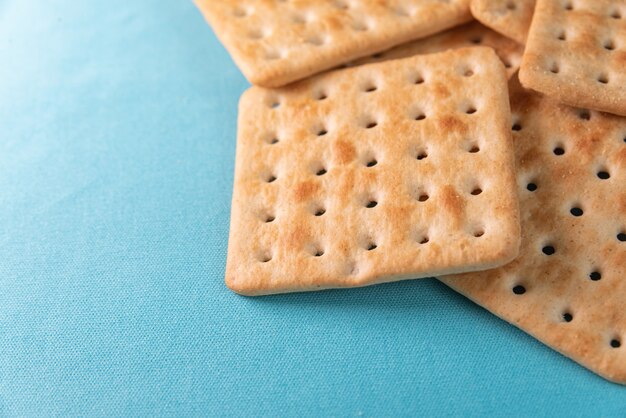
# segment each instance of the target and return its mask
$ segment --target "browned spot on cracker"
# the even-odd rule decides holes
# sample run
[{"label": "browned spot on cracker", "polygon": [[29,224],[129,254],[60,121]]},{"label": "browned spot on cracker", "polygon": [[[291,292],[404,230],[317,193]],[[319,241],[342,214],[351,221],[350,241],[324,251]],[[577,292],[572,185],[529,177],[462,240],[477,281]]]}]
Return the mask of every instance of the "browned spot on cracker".
[{"label": "browned spot on cracker", "polygon": [[320,187],[318,183],[314,181],[308,180],[310,181],[305,181],[300,183],[296,185],[293,192],[294,200],[297,202],[301,202],[309,200],[319,189]]},{"label": "browned spot on cracker", "polygon": [[455,116],[449,115],[451,116],[444,116],[439,118],[438,121],[439,129],[443,131],[456,132],[463,134],[467,133],[468,129],[467,124]]},{"label": "browned spot on cracker", "polygon": [[451,93],[449,89],[444,84],[439,82],[435,82],[434,84],[433,82],[433,89],[437,98],[440,99],[444,99],[449,97]]},{"label": "browned spot on cracker", "polygon": [[465,199],[456,191],[454,187],[448,184],[442,187],[440,193],[439,202],[443,211],[446,212],[446,216],[449,220],[452,228],[458,228],[461,224],[465,211]]},{"label": "browned spot on cracker", "polygon": [[333,152],[337,163],[342,164],[346,164],[352,161],[355,157],[356,152],[354,146],[349,142],[342,140],[337,140],[333,145]]}]

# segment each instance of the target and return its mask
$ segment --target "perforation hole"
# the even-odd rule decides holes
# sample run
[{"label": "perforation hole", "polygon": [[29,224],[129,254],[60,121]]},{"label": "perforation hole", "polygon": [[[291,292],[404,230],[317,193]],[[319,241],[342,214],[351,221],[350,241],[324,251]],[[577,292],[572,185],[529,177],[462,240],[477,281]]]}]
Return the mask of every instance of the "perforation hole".
[{"label": "perforation hole", "polygon": [[311,36],[305,39],[305,43],[315,46],[320,46],[324,44],[325,44],[325,40],[323,37],[313,35],[315,36]]},{"label": "perforation hole", "polygon": [[526,187],[528,191],[532,192],[536,191],[538,187],[536,183],[532,182],[529,182]]},{"label": "perforation hole", "polygon": [[626,242],[626,232],[625,232],[621,231],[623,232],[618,233],[616,237],[618,241],[622,242]]},{"label": "perforation hole", "polygon": [[615,338],[610,341],[610,346],[613,348],[617,348],[621,347],[621,340]]},{"label": "perforation hole", "polygon": [[317,130],[317,136],[319,137],[327,135],[328,133],[327,129],[323,128]]},{"label": "perforation hole", "polygon": [[365,128],[368,129],[372,129],[379,125],[378,124],[376,121],[371,120],[365,123]]},{"label": "perforation hole", "polygon": [[573,319],[573,315],[569,312],[565,312],[562,314],[562,318],[564,322],[571,322]]},{"label": "perforation hole", "polygon": [[364,86],[363,91],[367,93],[375,92],[377,90],[377,86],[376,85],[372,83],[369,83]]},{"label": "perforation hole", "polygon": [[378,59],[382,58],[385,54],[382,52],[378,52],[380,53],[376,53],[370,56],[374,59]]},{"label": "perforation hole", "polygon": [[616,10],[612,12],[610,16],[614,19],[620,19],[622,16],[619,10]]},{"label": "perforation hole", "polygon": [[570,214],[576,217],[578,217],[582,216],[584,212],[581,208],[577,207],[572,207],[570,210]]},{"label": "perforation hole", "polygon": [[515,285],[512,289],[513,293],[516,295],[522,295],[526,293],[526,288],[522,285]]},{"label": "perforation hole", "polygon": [[549,70],[550,70],[550,72],[554,74],[558,74],[560,70],[559,65],[556,63],[552,63]]},{"label": "perforation hole", "polygon": [[472,105],[470,105],[465,108],[465,113],[469,115],[476,113],[477,111],[476,107]]},{"label": "perforation hole", "polygon": [[478,153],[480,151],[480,147],[478,145],[474,144],[470,146],[468,150],[469,153]]},{"label": "perforation hole", "polygon": [[326,100],[328,97],[328,95],[323,91],[319,91],[314,95],[315,100],[320,101]]},{"label": "perforation hole", "polygon": [[604,169],[601,169],[596,173],[598,178],[604,180],[606,180],[610,178],[610,173]]},{"label": "perforation hole", "polygon": [[587,120],[587,121],[591,119],[591,113],[587,110],[583,109],[578,111],[578,117],[583,120]]},{"label": "perforation hole", "polygon": [[474,71],[470,70],[472,69],[468,69],[464,71],[463,75],[466,77],[470,77],[474,75]]},{"label": "perforation hole", "polygon": [[565,41],[566,39],[566,35],[565,31],[561,31],[558,35],[557,38],[558,40]]},{"label": "perforation hole", "polygon": [[512,65],[510,61],[506,59],[503,59],[503,62],[505,66],[505,68],[509,69],[512,68]]},{"label": "perforation hole", "polygon": [[516,5],[513,1],[508,1],[506,5],[506,8],[511,11],[516,10],[517,6]]},{"label": "perforation hole", "polygon": [[544,254],[550,256],[554,254],[555,254],[556,250],[554,246],[550,245],[547,245],[542,248],[543,255]]},{"label": "perforation hole", "polygon": [[365,207],[368,208],[373,208],[377,206],[378,204],[378,202],[374,200],[370,200],[366,203]]},{"label": "perforation hole", "polygon": [[265,33],[262,30],[258,29],[253,29],[248,32],[248,38],[254,40],[259,40],[265,37]]},{"label": "perforation hole", "polygon": [[611,51],[615,49],[615,45],[613,41],[612,40],[608,40],[603,43],[603,47],[607,50]]},{"label": "perforation hole", "polygon": [[602,84],[607,84],[609,81],[608,76],[604,74],[598,76],[597,81]]},{"label": "perforation hole", "polygon": [[324,168],[320,168],[316,173],[317,176],[322,176],[327,173],[327,170]]},{"label": "perforation hole", "polygon": [[276,175],[270,174],[266,176],[265,181],[268,183],[272,183],[276,181],[277,179]]},{"label": "perforation hole", "polygon": [[422,160],[427,158],[428,156],[428,152],[425,150],[419,150],[417,154],[416,159],[421,161]]},{"label": "perforation hole", "polygon": [[521,131],[522,129],[522,125],[518,122],[517,122],[512,125],[512,130],[515,131]]},{"label": "perforation hole", "polygon": [[327,211],[323,208],[319,207],[320,208],[315,209],[314,214],[317,217],[319,217],[325,214],[326,212]]},{"label": "perforation hole", "polygon": [[589,279],[593,281],[597,281],[601,280],[602,276],[600,272],[598,271],[594,271],[589,274]]},{"label": "perforation hole", "polygon": [[476,187],[471,191],[471,195],[475,196],[479,195],[483,192],[481,188],[480,187]]},{"label": "perforation hole", "polygon": [[275,145],[275,144],[279,143],[279,139],[275,136],[273,135],[271,135],[267,137],[266,142],[271,145]]},{"label": "perforation hole", "polygon": [[305,24],[307,21],[307,17],[306,15],[297,13],[298,14],[293,14],[291,17],[291,21],[296,24]]},{"label": "perforation hole", "polygon": [[572,11],[574,9],[573,5],[571,1],[566,1],[564,4],[564,9],[568,11]]},{"label": "perforation hole", "polygon": [[429,195],[426,193],[420,193],[418,196],[417,200],[420,202],[425,202],[429,199]]},{"label": "perforation hole", "polygon": [[266,263],[272,260],[272,254],[268,251],[263,252],[259,253],[258,258],[258,260],[262,263]]},{"label": "perforation hole", "polygon": [[424,77],[420,75],[416,75],[414,80],[414,84],[419,85],[424,83],[425,81]]},{"label": "perforation hole", "polygon": [[265,58],[268,60],[277,60],[283,58],[283,56],[282,52],[273,50],[272,50],[265,52]]},{"label": "perforation hole", "polygon": [[369,29],[368,25],[364,22],[360,21],[356,21],[352,23],[352,29],[358,32],[363,32],[368,30]]},{"label": "perforation hole", "polygon": [[238,7],[234,9],[232,13],[234,17],[242,18],[248,16],[249,12],[245,9],[240,7]]},{"label": "perforation hole", "polygon": [[346,10],[349,9],[349,6],[347,2],[339,0],[338,0],[334,2],[334,6],[338,9],[342,10]]},{"label": "perforation hole", "polygon": [[398,7],[393,10],[394,11],[392,12],[398,16],[404,17],[408,17],[411,15],[409,11],[404,8],[400,7]]},{"label": "perforation hole", "polygon": [[415,112],[414,119],[414,120],[419,121],[421,121],[427,118],[426,114],[422,110],[418,110]]},{"label": "perforation hole", "polygon": [[420,244],[422,245],[426,244],[430,242],[430,239],[427,233],[420,233],[422,234],[418,234],[416,241]]},{"label": "perforation hole", "polygon": [[366,163],[366,167],[372,167],[376,166],[378,162],[377,161],[376,159],[372,159],[370,160]]},{"label": "perforation hole", "polygon": [[477,238],[482,237],[485,233],[483,229],[478,229],[473,232],[473,236]]},{"label": "perforation hole", "polygon": [[564,149],[562,146],[557,146],[553,149],[553,153],[558,156],[564,155],[565,154],[565,150]]},{"label": "perforation hole", "polygon": [[317,249],[316,249],[313,255],[315,256],[313,257],[320,257],[324,255],[324,250],[320,248],[319,248]]},{"label": "perforation hole", "polygon": [[271,215],[267,215],[264,220],[265,223],[270,223],[274,221],[275,220],[275,216]]},{"label": "perforation hole", "polygon": [[366,247],[367,251],[371,251],[376,249],[377,247],[377,245],[373,242],[369,242]]},{"label": "perforation hole", "polygon": [[474,37],[470,39],[470,42],[477,45],[482,43],[482,38],[480,37]]}]

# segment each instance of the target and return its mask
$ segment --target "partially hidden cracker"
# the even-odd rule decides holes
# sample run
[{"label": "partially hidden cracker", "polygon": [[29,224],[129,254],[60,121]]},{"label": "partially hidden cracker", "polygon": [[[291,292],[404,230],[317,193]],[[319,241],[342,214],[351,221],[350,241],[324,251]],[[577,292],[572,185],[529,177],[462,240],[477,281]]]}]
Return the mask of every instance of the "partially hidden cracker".
[{"label": "partially hidden cracker", "polygon": [[533,15],[535,4],[535,0],[472,0],[470,4],[470,9],[473,16],[485,25],[502,34],[522,44],[526,43],[526,40]]},{"label": "partially hidden cracker", "polygon": [[444,283],[558,351],[609,380],[626,385],[626,118],[608,114],[569,107],[537,93],[525,90],[513,79],[510,88],[513,119],[513,135],[516,153],[522,224],[522,243],[519,257],[511,263],[494,270],[440,278]]},{"label": "partially hidden cracker", "polygon": [[247,79],[253,84],[268,87],[277,87],[335,67],[343,63],[387,49],[414,39],[424,37],[471,20],[469,9],[469,0],[364,0],[358,1],[340,0],[196,0],[196,4]]},{"label": "partially hidden cracker", "polygon": [[523,51],[523,47],[515,42],[489,29],[478,22],[474,21],[470,23],[450,29],[441,33],[407,43],[383,52],[357,60],[349,65],[361,65],[366,63],[377,62],[408,57],[414,55],[441,52],[451,49],[481,45],[493,48],[504,64],[509,78],[519,69]]},{"label": "partially hidden cracker", "polygon": [[234,186],[226,274],[226,285],[241,294],[252,295],[366,285],[404,279],[491,268],[512,260],[518,253],[520,230],[512,146],[509,133],[510,115],[506,77],[503,65],[491,48],[477,47],[367,65],[331,72],[280,89],[250,88],[240,99]]},{"label": "partially hidden cracker", "polygon": [[538,0],[520,70],[520,80],[524,86],[548,95],[568,105],[593,109],[626,116],[626,0]]}]

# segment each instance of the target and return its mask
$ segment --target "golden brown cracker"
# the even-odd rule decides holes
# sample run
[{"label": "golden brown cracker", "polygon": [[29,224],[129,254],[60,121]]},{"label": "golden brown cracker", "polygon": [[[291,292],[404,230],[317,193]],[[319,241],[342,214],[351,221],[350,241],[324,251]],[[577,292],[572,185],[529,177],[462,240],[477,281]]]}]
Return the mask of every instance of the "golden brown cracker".
[{"label": "golden brown cracker", "polygon": [[520,235],[512,147],[510,140],[510,118],[505,69],[492,49],[479,47],[360,66],[327,73],[280,89],[250,88],[240,99],[236,163],[226,275],[227,286],[240,293],[250,295],[358,286],[440,274],[485,269],[501,265],[517,255]]}]

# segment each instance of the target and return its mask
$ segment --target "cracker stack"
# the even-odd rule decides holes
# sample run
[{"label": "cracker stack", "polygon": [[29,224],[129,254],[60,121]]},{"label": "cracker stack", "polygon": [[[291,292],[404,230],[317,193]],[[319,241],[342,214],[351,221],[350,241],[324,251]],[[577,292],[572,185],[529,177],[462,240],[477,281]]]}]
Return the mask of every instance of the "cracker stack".
[{"label": "cracker stack", "polygon": [[353,287],[411,278],[438,276],[444,283],[567,356],[611,381],[626,383],[626,116],[626,0],[407,0],[323,0],[199,0],[197,4],[248,79],[254,84],[240,99],[235,177],[225,284],[236,292],[248,295]]}]

